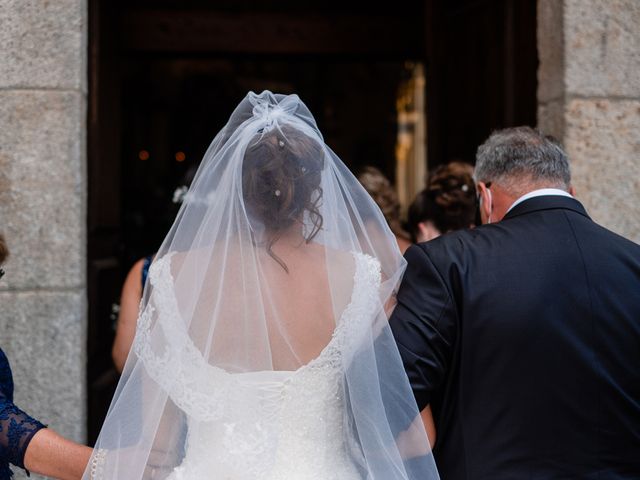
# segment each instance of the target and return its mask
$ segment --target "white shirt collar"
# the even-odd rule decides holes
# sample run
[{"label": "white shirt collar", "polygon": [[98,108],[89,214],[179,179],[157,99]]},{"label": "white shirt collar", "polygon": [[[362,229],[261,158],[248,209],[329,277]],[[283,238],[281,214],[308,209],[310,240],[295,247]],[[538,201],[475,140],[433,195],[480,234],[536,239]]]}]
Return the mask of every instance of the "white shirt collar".
[{"label": "white shirt collar", "polygon": [[553,195],[562,196],[566,197],[573,198],[573,196],[567,192],[563,190],[554,188],[543,188],[545,189],[540,189],[529,192],[519,198],[511,205],[507,211],[507,213],[513,209],[517,205],[531,198],[542,196]]}]

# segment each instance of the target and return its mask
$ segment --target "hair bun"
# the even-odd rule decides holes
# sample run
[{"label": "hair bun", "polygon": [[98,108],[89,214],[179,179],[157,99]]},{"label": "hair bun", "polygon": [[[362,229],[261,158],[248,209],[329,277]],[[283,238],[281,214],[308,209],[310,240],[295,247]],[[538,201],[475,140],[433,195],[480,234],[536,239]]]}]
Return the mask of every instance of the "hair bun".
[{"label": "hair bun", "polygon": [[468,164],[460,162],[451,162],[451,163],[437,167],[428,176],[426,189],[430,196],[439,206],[445,209],[452,208],[456,210],[471,200],[475,201],[475,186],[473,178],[473,167]]},{"label": "hair bun", "polygon": [[418,224],[425,221],[430,221],[442,233],[463,228],[467,228],[475,222],[476,206],[476,197],[475,184],[473,178],[473,166],[462,162],[452,162],[448,164],[439,166],[429,173],[426,188],[419,194],[409,208],[408,225],[415,239]]},{"label": "hair bun", "polygon": [[243,197],[252,221],[264,231],[266,247],[270,254],[280,262],[271,252],[271,247],[283,232],[297,222],[301,222],[306,213],[313,227],[310,232],[306,232],[308,242],[316,235],[322,226],[323,220],[319,210],[322,194],[320,185],[324,159],[323,149],[317,141],[289,127],[282,127],[257,134],[256,140],[246,151],[243,163]]}]

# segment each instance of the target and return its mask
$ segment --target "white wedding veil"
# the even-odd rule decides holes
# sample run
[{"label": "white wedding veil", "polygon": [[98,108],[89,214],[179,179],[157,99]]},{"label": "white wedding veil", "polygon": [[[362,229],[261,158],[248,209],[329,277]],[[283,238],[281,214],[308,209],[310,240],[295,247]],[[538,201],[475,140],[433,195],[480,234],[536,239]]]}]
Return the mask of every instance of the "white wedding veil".
[{"label": "white wedding veil", "polygon": [[224,479],[339,478],[331,471],[314,473],[302,456],[312,448],[311,463],[322,465],[323,457],[339,450],[343,462],[348,462],[357,479],[438,479],[428,440],[387,321],[394,294],[406,265],[380,210],[324,140],[311,113],[297,95],[280,95],[268,92],[247,94],[208,149],[172,227],[156,255],[142,299],[135,341],[84,478],[133,479],[189,479],[184,462],[213,466],[205,478]]}]

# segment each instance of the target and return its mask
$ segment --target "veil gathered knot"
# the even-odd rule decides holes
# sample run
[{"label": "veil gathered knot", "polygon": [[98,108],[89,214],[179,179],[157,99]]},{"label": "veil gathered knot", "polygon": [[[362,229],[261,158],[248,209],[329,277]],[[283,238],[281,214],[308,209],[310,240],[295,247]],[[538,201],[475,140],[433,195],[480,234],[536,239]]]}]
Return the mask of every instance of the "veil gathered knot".
[{"label": "veil gathered knot", "polygon": [[280,103],[274,95],[270,93],[257,95],[252,92],[249,95],[250,102],[253,104],[252,114],[258,121],[264,124],[263,131],[269,131],[282,115],[294,115],[300,98],[295,94],[285,97]]}]

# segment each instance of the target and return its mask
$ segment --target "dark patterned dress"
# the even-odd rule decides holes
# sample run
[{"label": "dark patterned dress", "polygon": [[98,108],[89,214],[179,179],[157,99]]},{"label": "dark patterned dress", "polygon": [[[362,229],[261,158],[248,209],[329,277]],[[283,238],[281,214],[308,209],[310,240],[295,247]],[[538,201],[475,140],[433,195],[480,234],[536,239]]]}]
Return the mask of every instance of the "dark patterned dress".
[{"label": "dark patterned dress", "polygon": [[8,480],[13,476],[9,464],[24,468],[24,456],[28,445],[36,432],[46,426],[32,418],[13,404],[13,379],[9,363],[2,349],[0,349],[0,480]]}]

